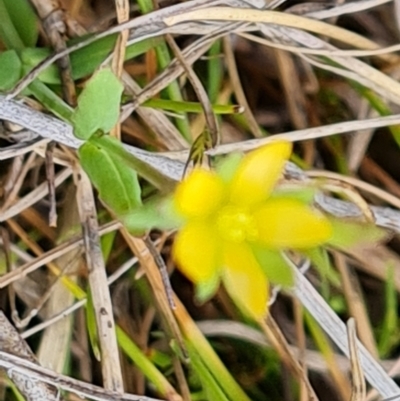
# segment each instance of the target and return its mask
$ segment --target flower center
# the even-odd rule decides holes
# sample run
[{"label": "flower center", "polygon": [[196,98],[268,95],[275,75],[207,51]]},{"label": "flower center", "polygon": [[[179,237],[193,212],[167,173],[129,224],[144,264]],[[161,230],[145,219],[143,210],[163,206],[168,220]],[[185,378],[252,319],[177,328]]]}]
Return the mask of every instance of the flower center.
[{"label": "flower center", "polygon": [[226,240],[238,243],[247,240],[255,239],[257,235],[257,229],[252,215],[246,210],[237,207],[227,206],[222,208],[218,214],[217,221],[216,223],[219,234]]}]

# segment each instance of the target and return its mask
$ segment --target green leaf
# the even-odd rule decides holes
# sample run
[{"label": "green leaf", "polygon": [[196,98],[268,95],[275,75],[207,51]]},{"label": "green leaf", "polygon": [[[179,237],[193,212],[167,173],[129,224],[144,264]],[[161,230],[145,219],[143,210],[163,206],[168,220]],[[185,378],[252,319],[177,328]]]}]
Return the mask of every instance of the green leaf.
[{"label": "green leaf", "polygon": [[121,219],[125,227],[134,235],[140,235],[153,228],[157,228],[163,230],[167,230],[176,228],[182,225],[183,221],[174,211],[172,205],[172,199],[169,198],[165,199],[161,199],[157,198],[149,201],[141,207],[134,210],[127,215],[122,217]]},{"label": "green leaf", "polygon": [[0,91],[6,91],[12,89],[21,77],[22,71],[21,62],[15,50],[8,50],[0,54]]},{"label": "green leaf", "polygon": [[[49,48],[36,48],[28,47],[30,48],[25,48],[19,51],[19,53],[23,66],[23,70],[24,74],[27,74],[35,67],[46,58],[52,54]],[[52,64],[39,74],[38,78],[45,83],[54,84],[61,84],[59,70],[56,64]]]},{"label": "green leaf", "polygon": [[88,141],[80,147],[78,152],[82,166],[99,192],[100,197],[105,204],[118,216],[123,216],[133,211],[141,205],[141,193],[136,172],[128,167],[119,159],[114,157],[104,149]]},{"label": "green leaf", "polygon": [[115,76],[108,67],[97,72],[93,76],[88,82],[78,99],[78,106],[72,118],[75,137],[85,140],[91,137],[95,132],[99,130],[105,133],[109,132],[113,126],[117,123],[119,114],[121,95],[123,91],[123,86],[116,76]]},{"label": "green leaf", "polygon": [[39,32],[38,25],[38,20],[36,15],[31,5],[28,0],[4,0],[4,2],[11,20],[21,39],[25,46],[34,46],[37,41]]},{"label": "green leaf", "polygon": [[217,162],[216,169],[217,172],[224,182],[229,183],[233,177],[244,155],[240,153],[232,153]]},{"label": "green leaf", "polygon": [[0,0],[0,39],[4,44],[6,48],[11,49],[23,49],[24,45],[12,21],[4,0]]},{"label": "green leaf", "polygon": [[219,276],[220,275],[216,274],[215,275],[205,282],[206,281],[201,282],[196,285],[195,292],[195,299],[201,304],[205,303],[207,301],[212,298],[217,291],[220,283]]},{"label": "green leaf", "polygon": [[233,398],[230,398],[228,394],[223,389],[218,376],[213,375],[214,372],[211,371],[207,363],[196,348],[189,342],[187,342],[187,349],[189,353],[191,363],[202,385],[204,394],[199,398],[201,399],[217,401],[233,401]]},{"label": "green leaf", "polygon": [[359,245],[377,242],[383,240],[387,235],[386,231],[370,223],[363,223],[339,220],[337,219],[330,219],[331,225],[332,223],[333,232],[332,236],[327,243],[332,246],[342,249],[350,248]]},{"label": "green leaf", "polygon": [[[70,54],[70,59],[72,70],[72,76],[74,80],[80,79],[93,73],[107,57],[115,44],[117,35],[111,35],[104,38],[97,40],[89,45],[79,49]],[[25,73],[29,72],[47,57],[53,54],[49,48],[25,48],[20,51],[20,55],[24,68]],[[162,40],[161,38],[149,38],[127,47],[125,55],[125,60],[133,58],[144,53]],[[61,84],[59,71],[56,65],[53,64],[40,73],[38,78],[46,84]],[[68,46],[75,44],[76,42],[85,40],[89,36],[84,36],[72,40],[68,42]]]},{"label": "green leaf", "polygon": [[39,80],[34,80],[28,87],[29,90],[34,97],[45,106],[46,109],[50,111],[57,116],[66,121],[70,123],[74,110],[66,103],[53,91],[49,87]]},{"label": "green leaf", "polygon": [[300,251],[301,253],[307,257],[315,268],[320,273],[322,277],[327,278],[334,286],[339,287],[341,286],[341,281],[340,277],[337,272],[333,269],[327,250],[322,247],[315,247],[317,248],[312,248]]},{"label": "green leaf", "polygon": [[161,189],[165,193],[169,193],[175,189],[177,182],[166,175],[161,173],[150,165],[140,159],[123,148],[120,142],[115,138],[108,135],[98,136],[95,135],[90,138],[91,143],[97,145],[106,150],[113,158],[113,159],[121,161],[124,165],[133,169],[140,175],[147,180],[157,188]]},{"label": "green leaf", "polygon": [[116,332],[118,343],[121,349],[125,354],[137,367],[155,387],[162,396],[171,399],[176,398],[177,394],[175,390],[165,377],[156,367],[144,353],[120,327],[116,325]]},{"label": "green leaf", "polygon": [[90,288],[88,288],[87,295],[87,301],[85,309],[86,315],[86,324],[88,332],[89,338],[93,353],[95,357],[99,361],[101,361],[101,354],[97,329],[95,312],[94,309],[93,300],[91,295]]},{"label": "green leaf", "polygon": [[315,196],[318,189],[310,187],[288,188],[282,187],[284,188],[278,188],[272,193],[270,197],[271,199],[282,198],[288,198],[296,200],[308,205],[310,205],[314,199]]},{"label": "green leaf", "polygon": [[399,335],[397,314],[398,306],[397,293],[395,284],[394,271],[395,267],[390,264],[387,267],[387,277],[385,285],[385,308],[383,320],[380,328],[379,326],[379,340],[378,344],[379,354],[382,357],[388,357],[392,349],[399,342]]},{"label": "green leaf", "polygon": [[280,252],[271,250],[255,245],[251,247],[256,258],[263,270],[266,276],[270,282],[276,285],[281,285],[285,287],[290,287],[294,284],[294,280],[293,275],[291,269],[288,265],[283,257]]}]

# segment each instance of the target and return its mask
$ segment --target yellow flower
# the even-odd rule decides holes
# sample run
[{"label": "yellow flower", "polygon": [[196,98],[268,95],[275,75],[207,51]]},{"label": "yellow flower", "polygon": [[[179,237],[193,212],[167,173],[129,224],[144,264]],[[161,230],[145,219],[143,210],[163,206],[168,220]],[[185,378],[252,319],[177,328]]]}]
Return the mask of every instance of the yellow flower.
[{"label": "yellow flower", "polygon": [[176,236],[173,248],[173,255],[181,271],[199,287],[210,286],[214,289],[221,279],[229,294],[242,310],[256,318],[261,318],[267,312],[268,290],[268,282],[267,271],[271,272],[272,266],[264,266],[260,250],[277,254],[282,249],[303,249],[315,247],[328,240],[331,234],[331,224],[326,218],[312,209],[304,202],[294,198],[281,196],[271,196],[280,177],[285,163],[291,153],[291,144],[286,142],[275,142],[247,154],[231,172],[219,173],[202,169],[197,169],[178,185],[174,198],[174,206],[179,215],[184,218],[185,223]]}]

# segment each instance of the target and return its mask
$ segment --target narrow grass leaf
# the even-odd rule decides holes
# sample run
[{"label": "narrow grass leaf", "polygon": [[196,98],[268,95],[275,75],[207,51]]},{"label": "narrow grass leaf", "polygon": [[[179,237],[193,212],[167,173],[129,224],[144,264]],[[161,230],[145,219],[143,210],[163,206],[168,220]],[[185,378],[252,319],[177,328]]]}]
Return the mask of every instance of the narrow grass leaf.
[{"label": "narrow grass leaf", "polygon": [[5,3],[5,0],[0,0],[0,39],[8,49],[21,49],[25,46],[19,35],[13,23]]},{"label": "narrow grass leaf", "polygon": [[378,347],[379,351],[379,355],[383,358],[387,357],[394,346],[399,342],[400,338],[398,332],[397,310],[398,306],[397,294],[395,285],[394,274],[394,267],[389,265],[387,271],[387,277],[385,285],[385,310],[382,324],[379,329],[380,333]]},{"label": "narrow grass leaf", "polygon": [[8,50],[0,54],[0,91],[6,91],[12,89],[16,83],[17,83],[21,76],[22,69],[21,68],[21,62],[15,50]]},{"label": "narrow grass leaf", "polygon": [[93,304],[93,300],[91,294],[90,289],[88,286],[87,297],[87,301],[85,309],[86,315],[86,323],[90,344],[95,357],[99,362],[101,359],[101,355],[98,336],[96,322],[96,318]]},{"label": "narrow grass leaf", "polygon": [[300,252],[309,259],[314,267],[320,274],[323,280],[327,279],[330,283],[337,287],[341,287],[341,280],[337,272],[333,269],[328,253],[326,249],[322,247],[314,247],[314,248],[303,250]]},{"label": "narrow grass leaf", "polygon": [[204,396],[204,398],[208,400],[219,401],[235,401],[232,399],[227,397],[227,396],[223,391],[219,384],[219,381],[211,373],[196,349],[189,343],[187,343],[187,349],[189,353],[191,364],[199,379],[202,385]]},{"label": "narrow grass leaf", "polygon": [[32,6],[28,0],[4,0],[4,2],[11,20],[21,39],[25,46],[34,46],[37,42],[39,31],[38,19],[32,7]]},{"label": "narrow grass leaf", "polygon": [[[70,59],[73,79],[75,80],[83,78],[93,73],[106,58],[115,44],[117,36],[113,35],[98,40],[83,48],[77,50],[70,54]],[[24,69],[27,73],[52,54],[50,48],[37,48],[30,47],[20,50],[20,56],[24,66]],[[161,42],[161,38],[149,38],[126,47],[125,60],[131,59],[144,53]],[[52,64],[39,74],[38,78],[46,84],[61,84],[59,71],[56,65]],[[75,44],[78,40],[72,40],[68,42],[68,46]],[[88,38],[88,36],[77,38],[81,41]]]},{"label": "narrow grass leaf", "polygon": [[28,88],[31,94],[44,106],[55,115],[65,121],[70,122],[73,115],[73,109],[62,99],[53,91],[49,87],[39,80],[35,80],[30,84]]},{"label": "narrow grass leaf", "polygon": [[119,326],[116,326],[116,330],[118,343],[122,350],[133,362],[138,368],[156,388],[159,393],[168,399],[175,399],[173,395],[177,395],[176,391],[163,375],[147,357],[143,352]]}]

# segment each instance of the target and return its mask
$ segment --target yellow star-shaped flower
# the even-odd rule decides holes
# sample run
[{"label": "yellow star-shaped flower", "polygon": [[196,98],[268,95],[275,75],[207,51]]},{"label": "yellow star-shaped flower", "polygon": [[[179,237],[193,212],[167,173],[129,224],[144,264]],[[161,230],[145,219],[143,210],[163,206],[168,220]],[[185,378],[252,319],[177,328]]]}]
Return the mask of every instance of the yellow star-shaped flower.
[{"label": "yellow star-shaped flower", "polygon": [[230,295],[242,310],[257,318],[261,318],[267,312],[268,290],[268,279],[265,266],[255,250],[263,249],[276,252],[285,249],[305,249],[317,246],[328,240],[332,232],[331,223],[322,215],[300,200],[288,197],[271,196],[287,160],[291,153],[291,144],[286,142],[275,142],[258,149],[244,156],[234,171],[228,175],[202,169],[196,169],[178,186],[173,199],[175,210],[186,221],[176,236],[173,248],[173,255],[181,271],[191,280],[198,285],[222,281]]}]

